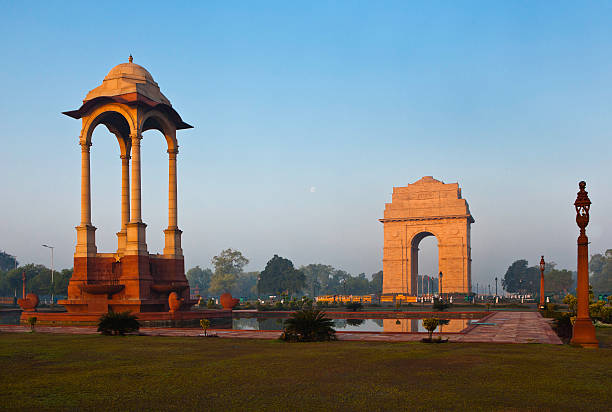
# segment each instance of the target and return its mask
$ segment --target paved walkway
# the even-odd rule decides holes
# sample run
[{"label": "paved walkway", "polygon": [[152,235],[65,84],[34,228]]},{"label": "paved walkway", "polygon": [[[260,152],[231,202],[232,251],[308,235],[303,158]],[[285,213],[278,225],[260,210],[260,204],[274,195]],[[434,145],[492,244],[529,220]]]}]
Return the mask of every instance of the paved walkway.
[{"label": "paved walkway", "polygon": [[[442,337],[454,342],[511,343],[532,343],[563,344],[550,326],[549,322],[536,312],[494,312],[479,321],[482,325],[472,325],[460,333],[443,333]],[[371,341],[418,341],[427,336],[427,333],[387,333],[365,332],[337,332],[338,340]],[[278,339],[280,331],[217,330],[212,329],[208,332],[224,338]],[[180,328],[140,328],[140,334],[155,336],[198,336],[202,333],[202,329]],[[38,333],[97,334],[96,327],[88,326],[41,326],[35,327]],[[0,332],[28,332],[30,327],[14,325],[0,325]]]}]

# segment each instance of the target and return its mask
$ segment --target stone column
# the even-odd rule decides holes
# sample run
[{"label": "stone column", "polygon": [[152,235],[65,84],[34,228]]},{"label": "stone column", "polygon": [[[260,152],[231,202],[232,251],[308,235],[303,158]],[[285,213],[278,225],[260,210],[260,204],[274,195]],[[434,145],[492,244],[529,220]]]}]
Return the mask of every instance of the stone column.
[{"label": "stone column", "polygon": [[130,156],[127,154],[121,156],[122,162],[122,185],[121,208],[121,226],[122,230],[126,228],[130,220],[130,205],[129,192],[130,188],[129,177],[129,166]]},{"label": "stone column", "polygon": [[177,207],[177,170],[176,165],[178,150],[177,148],[168,149],[169,159],[169,170],[168,209],[168,228],[164,230],[165,236],[165,240],[164,255],[168,255],[177,258],[182,257],[181,240],[181,232],[178,228]]},{"label": "stone column", "polygon": [[[130,199],[129,166],[130,160],[129,149],[126,148],[126,152],[120,156],[122,160],[122,181],[121,204],[121,230],[117,233],[118,241],[118,254],[124,254],[127,244],[127,225],[130,219]],[[129,145],[125,146],[129,148]]]},{"label": "stone column", "polygon": [[91,224],[91,200],[90,177],[90,149],[91,143],[82,139],[80,140],[81,150],[81,220],[80,225],[76,227],[77,233],[77,243],[75,253],[75,257],[81,257],[94,256],[97,252],[95,244],[95,232],[96,228]]},{"label": "stone column", "polygon": [[177,176],[176,163],[177,159],[178,149],[168,149],[169,159],[169,193],[168,197],[169,201],[168,212],[168,217],[169,221],[168,226],[169,229],[174,229],[178,227],[177,222]]},{"label": "stone column", "polygon": [[91,201],[90,178],[90,149],[91,143],[87,142],[81,142],[81,193],[81,225],[91,225]]},{"label": "stone column", "polygon": [[130,207],[131,205],[130,221],[127,225],[127,236],[126,255],[148,255],[146,240],[146,224],[142,223],[141,212],[141,172],[140,149],[140,145],[142,137],[140,133],[130,133],[131,142],[132,162],[131,191],[131,196]]},{"label": "stone column", "polygon": [[131,137],[133,159],[132,160],[132,177],[131,200],[131,223],[135,223],[142,222],[141,215],[141,172],[140,149],[140,144],[142,137],[140,134],[132,134]]}]

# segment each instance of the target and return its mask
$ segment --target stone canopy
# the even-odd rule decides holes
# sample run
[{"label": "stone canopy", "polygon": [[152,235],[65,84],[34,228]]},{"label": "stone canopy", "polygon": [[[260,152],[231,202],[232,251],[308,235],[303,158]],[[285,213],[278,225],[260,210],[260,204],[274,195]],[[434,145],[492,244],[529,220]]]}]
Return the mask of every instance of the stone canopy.
[{"label": "stone canopy", "polygon": [[131,105],[143,105],[163,111],[176,126],[176,130],[192,128],[192,126],[182,121],[180,115],[173,109],[170,101],[162,92],[150,73],[143,66],[133,63],[131,55],[129,62],[120,64],[112,68],[103,80],[102,84],[88,92],[81,107],[76,110],[62,112],[66,115],[79,120],[94,107],[105,101]]},{"label": "stone canopy", "polygon": [[104,96],[108,97],[117,96],[133,93],[137,93],[155,102],[171,105],[170,101],[162,94],[158,85],[154,80],[151,74],[141,66],[132,62],[120,64],[112,68],[103,81],[101,85],[95,88],[88,93],[84,100],[86,102],[95,98]]}]

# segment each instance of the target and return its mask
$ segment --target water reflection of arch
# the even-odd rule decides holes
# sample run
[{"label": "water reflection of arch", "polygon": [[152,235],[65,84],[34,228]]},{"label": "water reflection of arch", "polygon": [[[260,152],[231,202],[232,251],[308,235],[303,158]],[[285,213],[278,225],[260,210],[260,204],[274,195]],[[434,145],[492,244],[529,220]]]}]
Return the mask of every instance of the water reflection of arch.
[{"label": "water reflection of arch", "polygon": [[[422,320],[417,318],[413,318],[409,319],[383,319],[383,331],[389,333],[403,332],[407,333],[426,332],[426,331],[422,326]],[[449,319],[449,323],[442,326],[442,333],[458,333],[467,328],[470,319]],[[439,332],[439,328],[437,328],[435,332]]]}]

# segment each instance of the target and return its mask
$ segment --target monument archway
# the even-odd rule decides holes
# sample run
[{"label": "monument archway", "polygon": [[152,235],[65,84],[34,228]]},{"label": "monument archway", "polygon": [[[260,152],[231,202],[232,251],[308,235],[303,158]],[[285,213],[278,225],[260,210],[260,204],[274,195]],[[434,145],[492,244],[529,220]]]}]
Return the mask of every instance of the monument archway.
[{"label": "monument archway", "polygon": [[408,294],[416,297],[417,291],[418,259],[418,247],[422,239],[434,235],[438,241],[438,270],[443,273],[441,285],[442,293],[454,293],[467,294],[471,293],[471,260],[470,225],[474,222],[467,201],[461,197],[461,190],[458,183],[446,184],[430,176],[426,176],[416,182],[403,187],[393,187],[392,202],[385,205],[384,218],[379,220],[384,226],[383,267],[383,294]]}]

